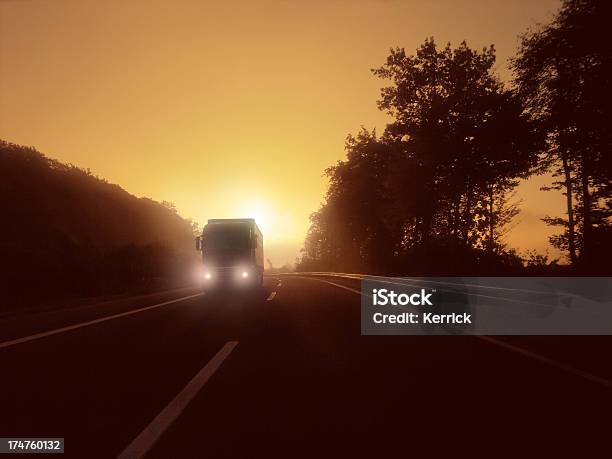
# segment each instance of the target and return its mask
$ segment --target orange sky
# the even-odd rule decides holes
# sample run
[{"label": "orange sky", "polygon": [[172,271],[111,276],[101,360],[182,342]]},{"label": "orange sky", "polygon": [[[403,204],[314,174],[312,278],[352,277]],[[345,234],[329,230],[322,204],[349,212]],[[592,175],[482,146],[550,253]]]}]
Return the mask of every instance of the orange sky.
[{"label": "orange sky", "polygon": [[[164,1],[0,0],[0,139],[33,146],[49,156],[87,168],[135,194],[174,202],[182,215],[204,222],[207,218],[257,216],[267,241],[267,255],[277,266],[294,260],[302,243],[310,213],[318,208],[327,187],[321,171],[343,157],[344,138],[362,125],[382,131],[388,119],[375,108],[381,84],[368,70],[383,63],[391,46],[402,46],[411,52],[429,35],[441,43],[466,41],[476,49],[494,43],[498,51],[498,72],[507,79],[507,58],[515,52],[518,35],[535,22],[547,22],[560,3],[556,0],[488,1],[313,0],[309,1]],[[518,190],[524,206],[510,243],[517,248],[546,250],[549,229],[538,220],[546,213],[561,214],[564,203],[561,195],[537,191],[548,179],[536,178]]]}]

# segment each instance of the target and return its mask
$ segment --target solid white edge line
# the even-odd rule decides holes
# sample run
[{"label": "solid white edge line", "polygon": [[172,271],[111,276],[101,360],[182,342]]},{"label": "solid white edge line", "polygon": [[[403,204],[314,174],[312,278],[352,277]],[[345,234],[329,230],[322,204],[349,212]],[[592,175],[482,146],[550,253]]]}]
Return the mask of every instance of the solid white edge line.
[{"label": "solid white edge line", "polygon": [[302,276],[295,276],[296,278],[309,279],[315,280],[319,282],[326,283],[337,287],[357,294],[363,296],[367,296],[360,291],[359,291],[343,285],[329,281],[312,277]]},{"label": "solid white edge line", "polygon": [[[340,278],[358,280],[374,280],[377,282],[395,285],[414,287],[422,287],[421,285],[409,284],[405,282],[397,282],[401,280],[405,281],[410,280],[410,278],[371,276],[335,273],[304,273],[308,275],[301,276],[297,274],[293,277],[322,279],[311,277],[307,274],[318,276],[336,277]],[[547,307],[547,305],[539,303],[524,301],[513,298],[508,298],[493,296],[470,292],[466,290],[464,294],[471,296],[475,296],[483,298],[499,300],[514,303],[518,303],[538,306],[543,307]],[[465,287],[478,287],[477,285],[469,284],[456,284],[445,282],[424,281],[424,282]],[[540,293],[544,294],[546,292],[526,291],[524,292]],[[505,288],[489,287],[492,288],[507,290],[514,290]],[[330,283],[334,285],[338,284]],[[440,290],[446,290],[438,288]],[[415,281],[420,282],[420,280]]]},{"label": "solid white edge line", "polygon": [[238,344],[238,341],[228,341],[194,377],[144,429],[127,447],[116,459],[138,459],[143,457],[149,451],[168,428],[180,415],[220,366]]},{"label": "solid white edge line", "polygon": [[486,335],[472,335],[475,337],[510,351],[518,353],[524,356],[548,365],[558,369],[564,371],[609,388],[612,388],[612,382],[606,379],[562,363],[520,347]]},{"label": "solid white edge line", "polygon": [[[307,275],[316,275],[364,280],[371,279],[380,279],[403,280],[414,281],[438,284],[447,284],[453,286],[457,286],[458,284],[450,282],[436,281],[427,280],[423,277],[419,278],[411,277],[398,277],[380,276],[364,274],[338,273],[327,272],[306,272],[300,274]],[[544,294],[551,294],[549,292],[521,289],[516,289],[505,287],[499,287],[480,284],[460,284],[460,286],[469,287],[473,287],[485,289],[504,290],[518,292]],[[292,275],[291,273],[281,273],[281,275]],[[569,296],[576,296],[569,293],[566,294]],[[298,275],[301,273],[296,273],[294,275]]]},{"label": "solid white edge line", "polygon": [[89,321],[83,322],[68,326],[44,332],[39,333],[24,337],[3,342],[0,343],[0,349],[10,347],[19,344],[66,332],[80,328],[115,319],[127,316],[148,310],[157,308],[185,300],[203,295],[203,293],[198,293],[196,294],[187,296],[153,305],[108,316],[103,317]]},{"label": "solid white edge line", "polygon": [[[487,335],[465,335],[476,338],[488,343],[505,349],[514,352],[523,356],[563,371],[609,388],[612,388],[612,381],[562,363],[534,352],[530,351],[519,346],[513,345]],[[361,292],[339,284],[317,278],[304,276],[294,276],[298,278],[318,280],[320,282],[329,284],[352,292],[363,296],[367,296]]]}]

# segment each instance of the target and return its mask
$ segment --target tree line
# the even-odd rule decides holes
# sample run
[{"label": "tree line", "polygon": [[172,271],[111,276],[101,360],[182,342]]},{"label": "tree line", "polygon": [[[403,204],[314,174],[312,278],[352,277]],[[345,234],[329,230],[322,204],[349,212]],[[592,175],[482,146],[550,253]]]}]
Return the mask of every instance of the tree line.
[{"label": "tree line", "polygon": [[[581,273],[604,273],[612,256],[611,195],[610,191],[612,134],[611,96],[612,78],[612,41],[607,36],[607,20],[612,10],[607,2],[591,0],[566,0],[550,23],[524,33],[516,56],[510,60],[513,77],[511,84],[504,84],[494,71],[495,47],[474,50],[464,42],[454,48],[449,44],[441,48],[430,37],[411,56],[402,48],[392,49],[385,63],[371,72],[389,84],[381,89],[378,108],[393,117],[382,134],[362,128],[358,134],[346,137],[346,159],[324,171],[330,182],[324,205],[311,216],[311,223],[297,268],[306,271],[326,270],[380,273],[483,274],[534,272],[571,271]],[[545,217],[544,222],[560,229],[549,242],[567,254],[570,267],[561,267],[541,254],[520,255],[505,243],[521,204],[513,198],[520,179],[551,171],[556,181],[545,189],[566,195],[566,215]]]},{"label": "tree line", "polygon": [[48,158],[34,149],[0,141],[0,211],[2,218],[0,229],[0,274],[3,284],[0,312],[45,304],[59,303],[81,297],[140,292],[192,284],[193,271],[197,258],[193,243],[194,222],[182,219],[170,203],[159,203],[147,198],[137,198],[121,188],[95,176],[89,171]]}]

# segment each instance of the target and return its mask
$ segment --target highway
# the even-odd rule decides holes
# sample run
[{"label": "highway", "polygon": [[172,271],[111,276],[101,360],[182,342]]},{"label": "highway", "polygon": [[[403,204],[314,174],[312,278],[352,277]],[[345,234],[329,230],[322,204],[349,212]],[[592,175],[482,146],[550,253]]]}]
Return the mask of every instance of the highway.
[{"label": "highway", "polygon": [[291,276],[266,276],[264,288],[247,294],[202,294],[196,289],[185,289],[35,314],[6,316],[0,320],[0,437],[65,437],[65,457],[86,458],[142,457],[153,458],[216,457],[395,457],[418,453],[490,455],[517,453],[528,456],[579,451],[582,456],[609,449],[612,406],[610,337],[360,336],[359,279]]}]

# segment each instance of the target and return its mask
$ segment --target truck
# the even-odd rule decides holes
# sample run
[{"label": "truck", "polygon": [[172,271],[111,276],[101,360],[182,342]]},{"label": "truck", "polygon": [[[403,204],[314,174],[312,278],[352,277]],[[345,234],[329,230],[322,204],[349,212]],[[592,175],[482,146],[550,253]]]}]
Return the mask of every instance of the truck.
[{"label": "truck", "polygon": [[202,251],[202,272],[201,279],[205,290],[225,286],[261,286],[263,282],[264,261],[263,246],[263,237],[261,232],[253,218],[241,218],[239,219],[209,219],[207,224],[203,228],[201,236],[196,237],[196,250]]}]

